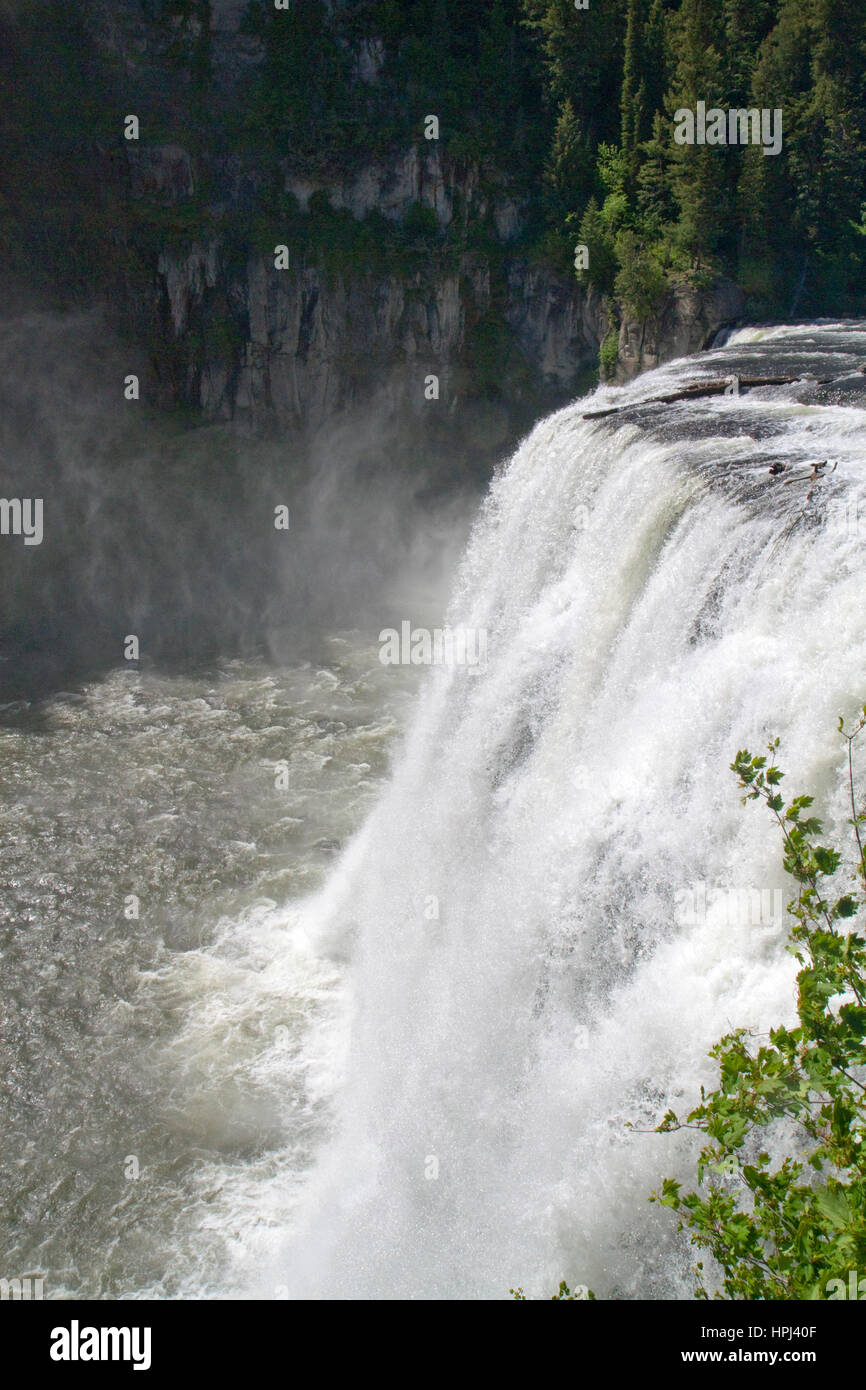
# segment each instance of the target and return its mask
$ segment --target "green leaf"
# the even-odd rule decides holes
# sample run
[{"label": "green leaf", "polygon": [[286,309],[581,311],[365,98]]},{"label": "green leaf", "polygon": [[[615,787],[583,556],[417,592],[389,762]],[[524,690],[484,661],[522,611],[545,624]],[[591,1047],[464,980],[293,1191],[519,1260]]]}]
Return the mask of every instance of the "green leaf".
[{"label": "green leaf", "polygon": [[824,1188],[815,1192],[814,1197],[815,1203],[821,1212],[832,1225],[837,1228],[842,1228],[849,1224],[851,1213],[844,1192],[838,1190],[834,1191]]}]

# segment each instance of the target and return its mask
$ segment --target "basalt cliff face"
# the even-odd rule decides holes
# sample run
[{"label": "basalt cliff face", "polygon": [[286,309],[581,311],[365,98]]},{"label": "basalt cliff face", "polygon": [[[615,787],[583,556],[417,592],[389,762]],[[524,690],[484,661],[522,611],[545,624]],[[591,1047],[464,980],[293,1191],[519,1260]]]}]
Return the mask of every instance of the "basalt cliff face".
[{"label": "basalt cliff face", "polygon": [[[508,251],[507,237],[494,267],[491,256],[469,249],[442,267],[433,254],[423,268],[384,270],[358,264],[334,270],[327,264],[293,263],[291,242],[233,260],[219,234],[181,249],[169,244],[160,250],[151,287],[150,316],[155,335],[155,365],[162,388],[212,418],[231,419],[256,431],[274,424],[282,428],[316,428],[335,412],[360,402],[385,383],[395,408],[421,408],[433,388],[446,405],[482,394],[496,419],[494,447],[519,423],[513,416],[553,406],[587,385],[612,319],[602,296],[549,267]],[[676,285],[657,316],[647,322],[622,319],[615,379],[623,383],[643,371],[708,346],[718,330],[742,317],[746,298],[732,282],[719,278],[709,290]],[[447,227],[453,205],[484,215],[484,195],[478,191],[476,169],[462,170],[437,155],[419,158],[414,150],[360,177],[382,200],[365,202],[365,215],[375,209],[398,222],[412,206],[429,207]],[[130,154],[132,189],[144,155],[162,197],[188,163],[185,152],[169,147]],[[346,207],[344,184],[318,188],[333,209]],[[274,251],[287,246],[289,266],[277,270]],[[519,228],[520,210],[512,205],[502,215]],[[407,165],[416,177],[405,185]]]},{"label": "basalt cliff face", "polygon": [[[538,416],[591,384],[601,344],[611,329],[610,308],[599,295],[533,252],[527,232],[533,218],[532,195],[476,152],[454,153],[418,119],[414,136],[368,154],[314,166],[278,144],[265,149],[247,125],[255,82],[271,58],[249,0],[86,0],[81,9],[82,36],[108,89],[100,93],[105,132],[88,152],[109,230],[104,283],[94,288],[115,305],[126,337],[146,349],[149,368],[141,392],[157,404],[183,404],[204,419],[230,422],[254,433],[315,432],[326,420],[375,396],[396,415],[437,408],[442,439],[456,431],[487,465]],[[741,315],[744,301],[734,286],[721,281],[710,291],[676,290],[657,319],[641,325],[622,322],[617,380],[707,344],[717,329]],[[383,69],[384,43],[374,35],[359,40],[352,53],[351,80],[374,90]]]},{"label": "basalt cliff face", "polygon": [[630,380],[643,371],[650,370],[678,357],[689,355],[709,346],[719,329],[736,323],[745,314],[746,298],[741,289],[725,277],[717,277],[712,285],[703,290],[697,290],[687,283],[679,282],[673,285],[656,316],[645,323],[625,317],[620,327],[618,341],[618,359],[614,378],[619,384]]},{"label": "basalt cliff face", "polygon": [[[180,250],[168,246],[159,253],[149,307],[155,331],[154,370],[167,393],[201,409],[206,417],[232,419],[257,431],[272,422],[287,428],[316,428],[336,411],[355,405],[383,386],[396,408],[437,399],[449,409],[462,398],[483,395],[496,406],[502,430],[507,428],[509,390],[524,407],[566,398],[594,365],[608,325],[608,315],[597,294],[583,292],[548,269],[517,257],[506,262],[503,278],[497,283],[486,255],[464,251],[453,266],[389,271],[358,266],[336,270],[312,263],[276,270],[273,254],[253,252],[241,263],[231,261],[218,237]],[[457,181],[443,186],[457,192]]]}]

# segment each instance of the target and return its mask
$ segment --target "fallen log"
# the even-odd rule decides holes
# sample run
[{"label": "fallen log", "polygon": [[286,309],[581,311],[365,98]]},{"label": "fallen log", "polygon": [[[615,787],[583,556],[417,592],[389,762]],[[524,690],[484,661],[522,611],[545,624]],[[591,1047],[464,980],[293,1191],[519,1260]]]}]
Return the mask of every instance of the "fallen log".
[{"label": "fallen log", "polygon": [[[711,381],[695,384],[676,392],[604,410],[584,413],[582,419],[597,419],[659,403],[673,403],[678,401],[723,394],[731,390],[732,376],[718,381]],[[789,377],[738,377],[738,392],[759,387],[785,385],[807,380],[819,385],[830,384],[835,378],[818,378],[801,376]]]}]

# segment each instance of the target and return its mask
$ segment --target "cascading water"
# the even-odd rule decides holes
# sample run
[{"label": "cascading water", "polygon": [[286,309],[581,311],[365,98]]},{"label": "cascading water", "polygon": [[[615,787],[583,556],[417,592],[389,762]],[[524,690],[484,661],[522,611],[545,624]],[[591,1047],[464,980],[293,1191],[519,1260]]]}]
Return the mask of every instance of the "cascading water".
[{"label": "cascading water", "polygon": [[[665,1174],[694,1175],[695,1137],[647,1134],[670,1103],[686,1106],[713,1073],[706,1049],[733,1025],[764,1029],[793,1014],[793,960],[784,952],[786,888],[776,833],[755,808],[741,809],[729,765],[737,747],[761,748],[778,733],[790,782],[830,798],[828,820],[845,829],[835,722],[866,698],[866,423],[862,324],[739,333],[727,347],[594,397],[592,407],[635,405],[702,375],[834,375],[832,390],[810,383],[642,409],[590,422],[580,401],[540,424],[495,482],[461,570],[450,622],[487,631],[487,668],[433,670],[387,791],[321,900],[298,915],[313,944],[350,953],[347,1064],[335,1103],[336,1133],[311,1178],[290,1238],[267,1272],[293,1296],[499,1297],[514,1283],[548,1297],[563,1276],[606,1297],[691,1297],[690,1252],[647,1196]],[[814,484],[812,466],[827,459],[836,469]]]},{"label": "cascading water", "polygon": [[[562,1277],[611,1298],[690,1298],[692,1252],[648,1195],[664,1175],[693,1178],[697,1136],[651,1133],[667,1106],[684,1109],[714,1072],[705,1052],[731,1026],[766,1027],[793,1015],[793,969],[777,892],[788,898],[777,835],[758,807],[741,808],[729,764],[735,751],[779,735],[791,790],[813,791],[838,839],[846,829],[835,722],[866,699],[866,408],[866,327],[858,323],[739,332],[726,346],[578,402],[541,423],[494,482],[457,577],[450,625],[486,632],[486,666],[431,669],[385,785],[385,759],[418,670],[380,665],[376,643],[398,600],[364,631],[330,635],[318,659],[279,671],[241,660],[199,677],[116,671],[75,692],[5,709],[1,743],[9,907],[3,937],[10,1061],[3,1074],[15,1161],[3,1174],[6,1264],[46,1272],[48,1296],[505,1297],[511,1285],[548,1297]],[[803,377],[797,384],[661,405],[646,403],[697,379],[731,375]],[[282,757],[291,765],[289,794],[275,797],[271,768]],[[141,895],[140,922],[123,920],[126,893]],[[141,1161],[141,1180],[125,1180],[129,1155]],[[582,417],[603,408],[629,407],[602,420]]]}]

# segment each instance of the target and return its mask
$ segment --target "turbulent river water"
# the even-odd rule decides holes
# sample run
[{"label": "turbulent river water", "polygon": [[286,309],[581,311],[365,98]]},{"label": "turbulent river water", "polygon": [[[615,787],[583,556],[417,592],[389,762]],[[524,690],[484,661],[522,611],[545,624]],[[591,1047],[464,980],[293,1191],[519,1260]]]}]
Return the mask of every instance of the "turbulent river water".
[{"label": "turbulent river water", "polygon": [[[726,345],[582,400],[540,423],[495,479],[455,578],[448,621],[487,634],[484,668],[382,666],[375,628],[322,635],[319,656],[290,666],[228,660],[198,674],[114,671],[64,692],[10,703],[2,712],[4,1240],[5,1275],[44,1274],[47,1297],[502,1298],[515,1283],[540,1296],[566,1278],[608,1298],[691,1297],[690,1250],[648,1195],[662,1177],[693,1174],[696,1136],[649,1133],[666,1107],[687,1105],[713,1073],[705,1052],[729,1026],[767,1027],[792,1015],[794,963],[786,953],[779,844],[759,809],[740,806],[729,764],[736,750],[779,735],[791,787],[816,793],[827,820],[845,832],[836,719],[866,701],[866,324],[740,330]],[[695,380],[733,374],[799,376],[798,383],[668,404],[648,403]],[[624,413],[588,421],[583,413],[616,406]]]}]

